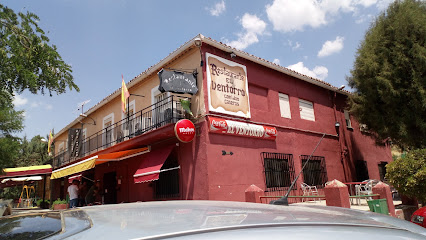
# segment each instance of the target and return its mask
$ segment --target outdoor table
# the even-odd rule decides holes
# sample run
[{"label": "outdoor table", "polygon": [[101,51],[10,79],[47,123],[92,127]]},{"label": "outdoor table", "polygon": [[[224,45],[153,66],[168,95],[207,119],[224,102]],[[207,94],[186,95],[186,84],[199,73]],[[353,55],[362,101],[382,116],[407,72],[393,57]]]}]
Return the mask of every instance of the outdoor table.
[{"label": "outdoor table", "polygon": [[[349,185],[348,186],[350,194],[350,196],[357,196],[357,195],[356,191],[354,195],[353,190],[354,188],[355,190],[355,186],[358,185],[364,184],[367,182],[347,182],[343,184]],[[359,206],[360,204],[359,198],[356,198],[356,202]],[[353,204],[353,198],[350,198],[351,204]]]}]

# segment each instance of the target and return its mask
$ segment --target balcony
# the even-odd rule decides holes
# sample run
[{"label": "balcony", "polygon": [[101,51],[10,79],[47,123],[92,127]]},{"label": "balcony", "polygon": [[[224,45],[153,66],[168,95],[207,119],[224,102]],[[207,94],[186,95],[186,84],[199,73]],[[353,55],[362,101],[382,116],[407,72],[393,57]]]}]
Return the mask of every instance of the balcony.
[{"label": "balcony", "polygon": [[110,147],[116,144],[133,138],[140,135],[150,132],[167,125],[176,123],[179,120],[184,118],[184,111],[179,100],[184,98],[180,96],[173,95],[129,116],[124,119],[109,126],[86,138],[79,141],[73,141],[72,151],[68,148],[54,156],[53,163],[53,168],[57,168],[73,162],[77,161],[83,157]]}]

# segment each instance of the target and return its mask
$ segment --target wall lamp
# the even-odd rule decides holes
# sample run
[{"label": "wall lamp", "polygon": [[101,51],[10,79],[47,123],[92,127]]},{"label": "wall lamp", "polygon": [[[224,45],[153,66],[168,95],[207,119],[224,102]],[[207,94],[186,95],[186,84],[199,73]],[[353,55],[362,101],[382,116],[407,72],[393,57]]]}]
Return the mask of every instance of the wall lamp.
[{"label": "wall lamp", "polygon": [[[91,119],[92,121],[93,119],[93,123],[86,123],[89,124],[96,125],[96,121],[92,118],[91,117],[86,115],[86,114],[81,113],[80,116],[84,118],[88,118],[87,117]],[[85,122],[84,124],[86,124]]]},{"label": "wall lamp", "polygon": [[231,58],[236,58],[238,56],[233,52],[230,53]]},{"label": "wall lamp", "polygon": [[229,151],[231,152],[227,152],[224,150],[222,150],[222,155],[233,155],[233,152]]},{"label": "wall lamp", "polygon": [[338,136],[339,136],[339,132],[340,124],[337,120],[335,123],[335,128]]},{"label": "wall lamp", "polygon": [[202,42],[201,38],[198,37],[194,39],[194,44],[198,49],[199,47],[199,50],[201,58],[200,66],[202,67],[204,63],[203,60],[202,52],[201,50]]}]

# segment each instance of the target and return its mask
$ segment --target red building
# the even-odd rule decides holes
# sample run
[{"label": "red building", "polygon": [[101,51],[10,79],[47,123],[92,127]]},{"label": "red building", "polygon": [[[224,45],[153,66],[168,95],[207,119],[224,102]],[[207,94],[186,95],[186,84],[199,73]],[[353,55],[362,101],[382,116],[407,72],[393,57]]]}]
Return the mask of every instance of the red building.
[{"label": "red building", "polygon": [[[337,88],[323,81],[306,76],[200,35],[180,47],[164,59],[136,77],[127,84],[130,94],[128,114],[121,113],[121,88],[108,96],[55,135],[55,153],[52,198],[64,197],[69,177],[81,174],[91,184],[91,180],[100,180],[104,203],[112,203],[169,199],[199,199],[244,201],[244,192],[252,183],[263,189],[270,195],[282,195],[315,148],[320,143],[298,181],[297,186],[303,182],[322,188],[327,181],[335,179],[345,182],[384,178],[385,165],[392,160],[390,148],[387,142],[377,145],[369,132],[345,110],[349,92]],[[181,118],[189,118],[195,125],[195,138],[189,143],[180,142],[175,135],[174,125]],[[189,98],[193,117],[185,112],[181,98]],[[291,195],[301,194],[298,186]],[[177,94],[172,92],[189,92],[189,88],[193,94]]]}]

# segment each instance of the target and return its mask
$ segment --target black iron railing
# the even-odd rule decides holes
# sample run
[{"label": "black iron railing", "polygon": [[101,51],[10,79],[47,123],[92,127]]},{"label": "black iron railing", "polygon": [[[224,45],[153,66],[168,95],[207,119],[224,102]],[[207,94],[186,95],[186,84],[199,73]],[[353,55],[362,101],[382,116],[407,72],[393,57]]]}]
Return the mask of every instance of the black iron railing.
[{"label": "black iron railing", "polygon": [[82,140],[79,144],[80,148],[78,151],[73,151],[73,155],[70,157],[70,151],[66,149],[56,155],[53,160],[53,167],[56,168],[75,161],[87,155],[112,146],[119,143],[169,124],[175,123],[179,120],[184,118],[184,112],[180,101],[183,97],[173,95],[129,116],[124,119],[113,124]]}]

